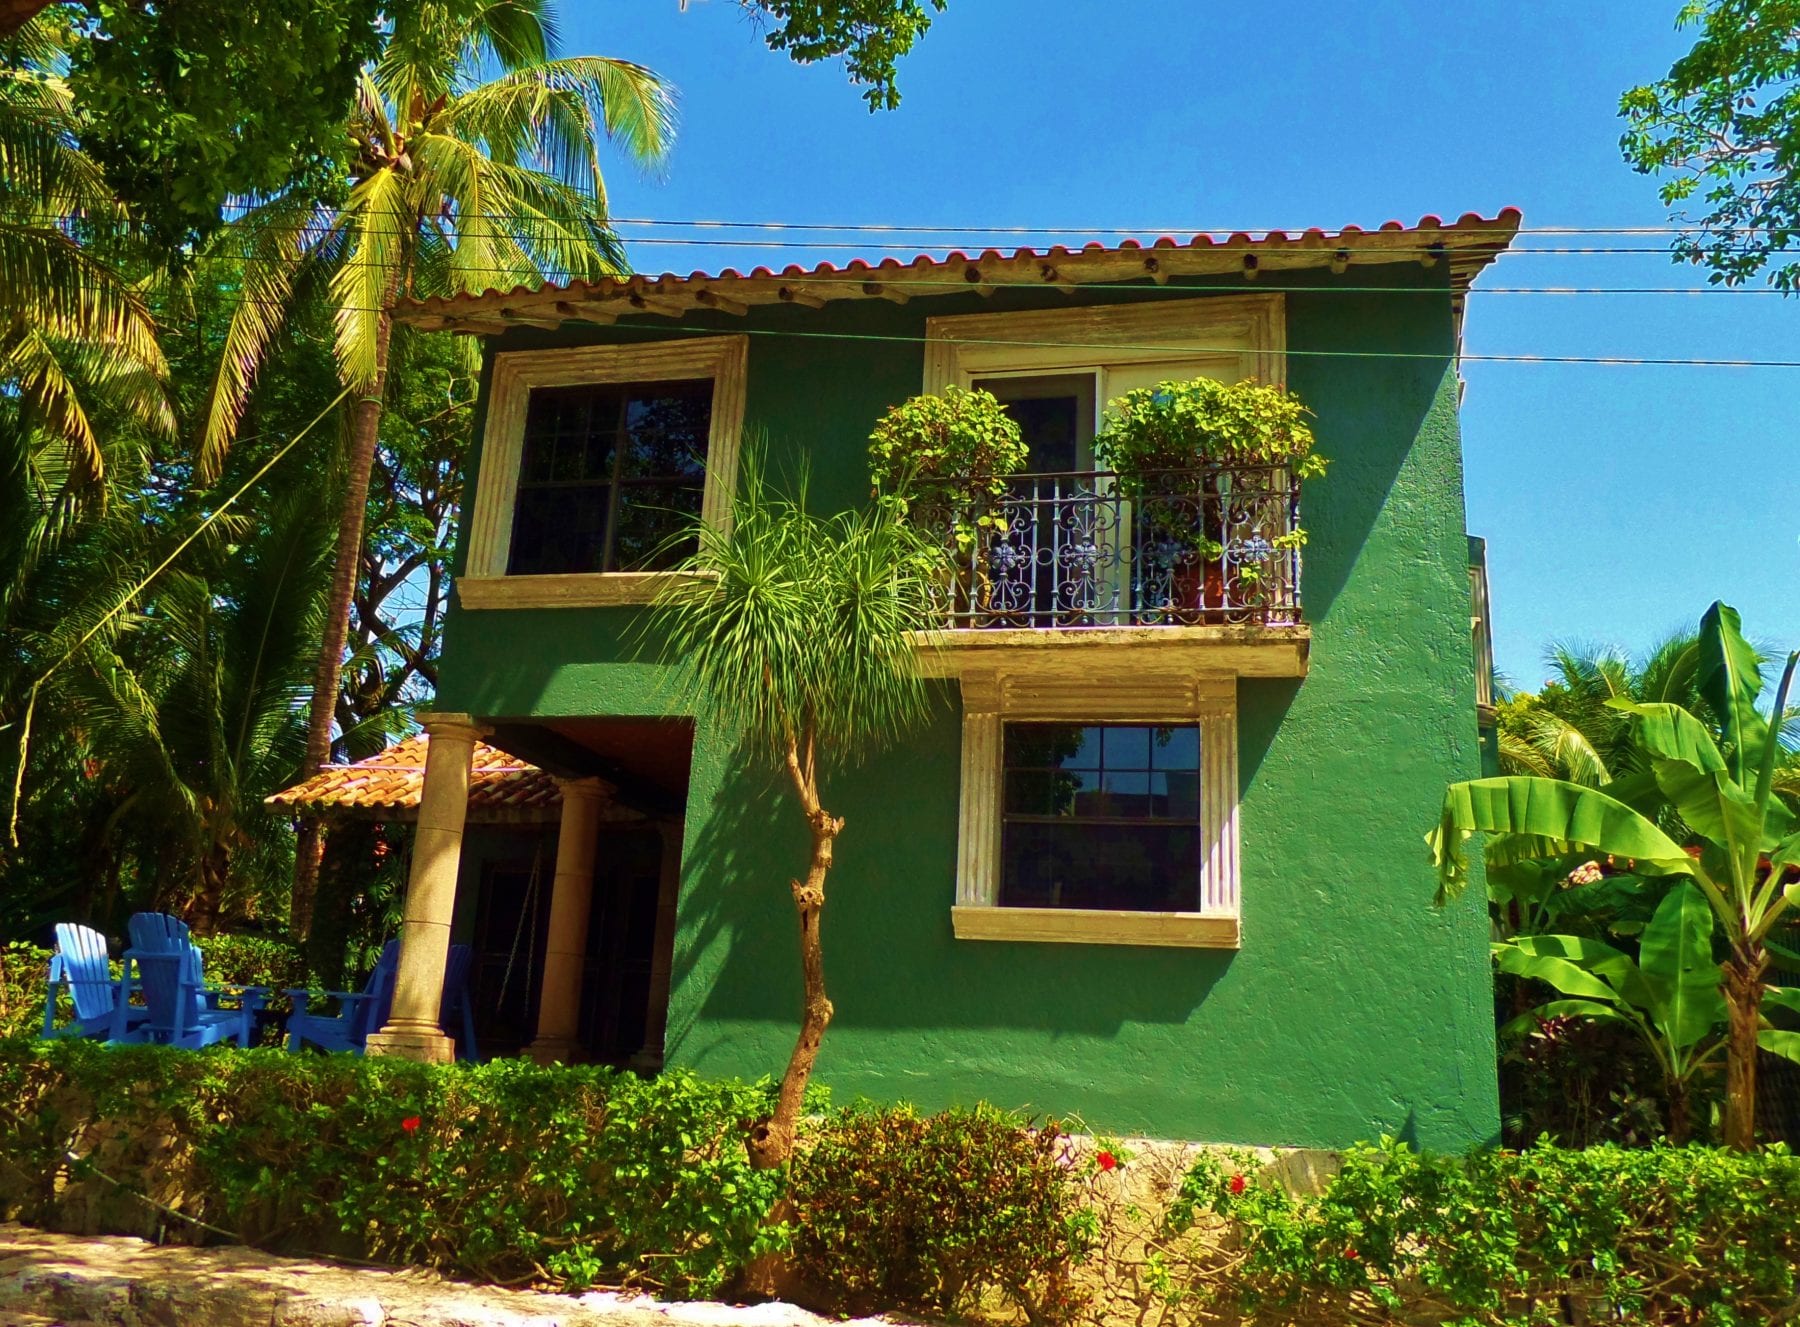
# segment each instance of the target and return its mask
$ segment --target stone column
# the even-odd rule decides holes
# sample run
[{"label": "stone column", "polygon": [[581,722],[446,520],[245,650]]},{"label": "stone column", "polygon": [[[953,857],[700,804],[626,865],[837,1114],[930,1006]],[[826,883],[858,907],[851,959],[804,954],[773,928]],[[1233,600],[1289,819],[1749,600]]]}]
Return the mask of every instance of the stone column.
[{"label": "stone column", "polygon": [[561,793],[561,814],[545,956],[535,1037],[527,1051],[539,1063],[573,1062],[579,1050],[579,1016],[589,926],[600,810],[610,789],[597,778],[557,780]]},{"label": "stone column", "polygon": [[652,1070],[661,1068],[665,1056],[667,1023],[672,974],[672,954],[678,914],[678,901],[685,826],[683,820],[664,820],[656,824],[661,840],[660,877],[644,1047],[634,1059],[634,1066]]},{"label": "stone column", "polygon": [[419,1060],[449,1062],[454,1058],[455,1042],[438,1025],[459,869],[474,745],[481,732],[469,715],[440,713],[419,716],[428,737],[425,771],[404,913],[395,993],[388,1022],[366,1040],[368,1053],[398,1055]]}]

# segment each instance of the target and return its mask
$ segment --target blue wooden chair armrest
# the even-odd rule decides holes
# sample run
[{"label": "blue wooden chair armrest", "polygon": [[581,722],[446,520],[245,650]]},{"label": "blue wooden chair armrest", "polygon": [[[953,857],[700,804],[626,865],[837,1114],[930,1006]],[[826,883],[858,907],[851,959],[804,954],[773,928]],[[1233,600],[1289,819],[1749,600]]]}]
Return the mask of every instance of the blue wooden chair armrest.
[{"label": "blue wooden chair armrest", "polygon": [[314,990],[306,988],[287,988],[285,992],[289,999],[295,1012],[306,1012],[311,998],[334,998],[346,1004],[352,1001],[365,1000],[371,997],[367,992],[348,992],[332,990]]}]

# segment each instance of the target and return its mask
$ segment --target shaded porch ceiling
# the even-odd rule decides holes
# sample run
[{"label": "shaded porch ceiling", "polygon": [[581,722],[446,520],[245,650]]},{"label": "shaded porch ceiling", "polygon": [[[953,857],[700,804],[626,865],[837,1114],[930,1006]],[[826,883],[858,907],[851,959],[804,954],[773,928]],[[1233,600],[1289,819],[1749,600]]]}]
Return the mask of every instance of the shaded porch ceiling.
[{"label": "shaded porch ceiling", "polygon": [[617,786],[617,802],[654,814],[678,812],[685,806],[693,741],[693,721],[673,718],[621,718],[586,716],[527,720],[488,719],[493,729],[489,743],[554,775],[567,778],[600,777]]}]

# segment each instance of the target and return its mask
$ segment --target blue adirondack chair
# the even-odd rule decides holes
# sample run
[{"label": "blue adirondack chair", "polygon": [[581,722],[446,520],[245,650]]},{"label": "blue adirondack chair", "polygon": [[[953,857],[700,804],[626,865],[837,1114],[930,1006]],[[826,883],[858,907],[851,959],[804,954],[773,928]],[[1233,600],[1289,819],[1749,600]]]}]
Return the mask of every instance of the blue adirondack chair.
[{"label": "blue adirondack chair", "polygon": [[[293,1007],[287,1023],[289,1052],[298,1052],[309,1042],[327,1051],[362,1051],[368,1035],[380,1028],[387,1020],[391,1007],[398,961],[399,941],[387,941],[361,992],[323,991],[313,992],[297,987],[286,991]],[[335,1015],[309,1013],[309,1002],[316,997],[335,997],[340,1009]]]},{"label": "blue adirondack chair", "polygon": [[256,1014],[268,992],[262,987],[211,987],[205,982],[201,957],[185,923],[164,913],[137,913],[129,920],[131,947],[124,956],[123,1000],[115,1009],[115,1027],[122,1018],[122,1008],[132,990],[142,991],[148,1015],[141,1030],[147,1040],[185,1048],[198,1048],[231,1038],[247,1047],[254,1029]]},{"label": "blue adirondack chair", "polygon": [[[119,982],[111,976],[106,941],[98,932],[78,924],[60,923],[54,928],[56,945],[49,966],[43,1035],[47,1038],[62,1036],[83,1036],[124,1040],[142,1040],[141,1027],[148,1011],[141,1008],[127,1008],[123,1028],[115,1035],[114,1015],[119,996]],[[75,1009],[75,1021],[61,1029],[55,1026],[56,1001],[59,986],[67,986]]]},{"label": "blue adirondack chair", "polygon": [[[288,990],[293,1010],[288,1021],[288,1050],[297,1052],[310,1042],[324,1050],[362,1053],[368,1036],[386,1023],[391,1012],[399,955],[399,940],[386,942],[375,966],[361,992]],[[440,1024],[449,1035],[457,1036],[452,1027],[460,1022],[462,1036],[457,1038],[459,1059],[477,1059],[478,1055],[467,983],[473,955],[468,945],[451,945],[447,956],[443,999],[440,1008]],[[309,1013],[309,1002],[320,995],[337,999],[340,1010],[335,1014]]]}]

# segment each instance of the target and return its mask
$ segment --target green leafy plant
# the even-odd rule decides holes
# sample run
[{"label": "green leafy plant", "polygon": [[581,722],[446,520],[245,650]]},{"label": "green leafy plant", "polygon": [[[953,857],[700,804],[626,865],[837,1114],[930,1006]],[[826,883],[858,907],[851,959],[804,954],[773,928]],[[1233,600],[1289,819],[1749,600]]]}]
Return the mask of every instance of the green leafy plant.
[{"label": "green leafy plant", "polygon": [[1754,1143],[1756,1060],[1759,1048],[1800,1061],[1800,1033],[1765,1027],[1761,1009],[1769,960],[1767,937],[1786,910],[1800,901],[1800,827],[1775,790],[1776,772],[1789,758],[1780,738],[1799,652],[1790,655],[1773,697],[1772,722],[1757,709],[1764,686],[1758,655],[1742,636],[1737,611],[1715,602],[1700,622],[1697,689],[1720,726],[1718,740],[1703,721],[1678,704],[1617,699],[1611,705],[1628,716],[1636,772],[1599,787],[1535,776],[1510,776],[1457,783],[1447,790],[1438,826],[1426,837],[1438,872],[1440,904],[1459,893],[1469,879],[1462,844],[1474,832],[1489,835],[1484,854],[1489,865],[1586,851],[1628,862],[1638,876],[1687,877],[1700,890],[1722,928],[1728,951],[1723,968],[1723,992],[1728,1008],[1725,1142],[1746,1150]]},{"label": "green leafy plant", "polygon": [[966,553],[990,535],[1007,533],[1007,523],[997,505],[1008,495],[1008,478],[1022,469],[1029,455],[1018,425],[992,393],[950,385],[938,394],[922,394],[891,408],[875,426],[869,447],[871,481],[880,504],[905,516],[917,502],[934,513],[947,508],[958,547]]},{"label": "green leafy plant", "polygon": [[[1668,1102],[1668,1137],[1676,1145],[1687,1142],[1692,1130],[1691,1091],[1695,1078],[1718,1068],[1727,1047],[1722,1029],[1728,1013],[1721,989],[1723,970],[1712,954],[1713,915],[1700,888],[1684,880],[1668,892],[1643,931],[1637,959],[1601,941],[1573,935],[1524,935],[1493,946],[1496,963],[1501,972],[1551,985],[1566,998],[1550,1001],[1518,1016],[1501,1030],[1504,1037],[1531,1034],[1553,1019],[1573,1018],[1619,1023],[1631,1029],[1654,1058],[1662,1074]],[[1763,1000],[1800,1010],[1800,991],[1767,988]]]},{"label": "green leafy plant", "polygon": [[[1218,530],[1206,530],[1185,503],[1165,504],[1170,475],[1201,470],[1209,466],[1284,466],[1300,480],[1324,475],[1327,461],[1314,452],[1315,436],[1307,420],[1311,413],[1287,387],[1246,380],[1229,385],[1204,377],[1189,380],[1172,380],[1126,392],[1108,405],[1104,425],[1093,445],[1097,464],[1116,473],[1119,492],[1135,500],[1150,502],[1149,515],[1161,534],[1211,560],[1224,553]],[[1272,552],[1304,547],[1307,531],[1297,526],[1270,539]],[[1249,562],[1237,573],[1247,585],[1262,579],[1262,568]]]},{"label": "green leafy plant", "polygon": [[1217,1307],[1265,1312],[1270,1321],[1303,1304],[1311,1321],[1401,1321],[1520,1327],[1567,1321],[1700,1324],[1727,1327],[1784,1320],[1800,1288],[1800,1159],[1782,1150],[1756,1155],[1697,1148],[1627,1149],[1611,1146],[1572,1151],[1542,1144],[1519,1152],[1483,1151],[1464,1157],[1424,1155],[1392,1140],[1346,1152],[1341,1170],[1319,1197],[1295,1197],[1258,1169],[1253,1158],[1207,1155],[1186,1175],[1168,1221],[1177,1233],[1223,1222],[1223,1255],[1196,1259],[1172,1288]]},{"label": "green leafy plant", "polygon": [[790,1191],[796,1223],[792,1255],[794,1269],[811,1285],[832,1288],[843,1311],[869,1313],[884,1307],[927,1316],[969,1316],[995,1296],[1035,1324],[1065,1323],[1082,1305],[1070,1275],[1088,1251],[1092,1236],[1070,1141],[1053,1122],[1040,1126],[986,1107],[923,1116],[909,1107],[849,1109],[828,1119],[795,1158]]},{"label": "green leafy plant", "polygon": [[827,880],[845,821],[824,807],[823,776],[884,750],[925,722],[937,698],[921,673],[915,636],[935,624],[934,586],[943,555],[925,535],[886,507],[821,516],[809,512],[804,477],[791,497],[769,487],[760,451],[749,451],[730,528],[700,520],[683,533],[697,544],[645,620],[647,641],[667,663],[674,687],[670,706],[722,731],[740,734],[746,757],[784,775],[811,840],[806,872],[789,883],[799,926],[803,1000],[798,1035],[771,1114],[757,1123],[748,1140],[758,1166],[783,1166],[792,1154],[805,1094],[833,1008],[826,991],[820,927]]}]

